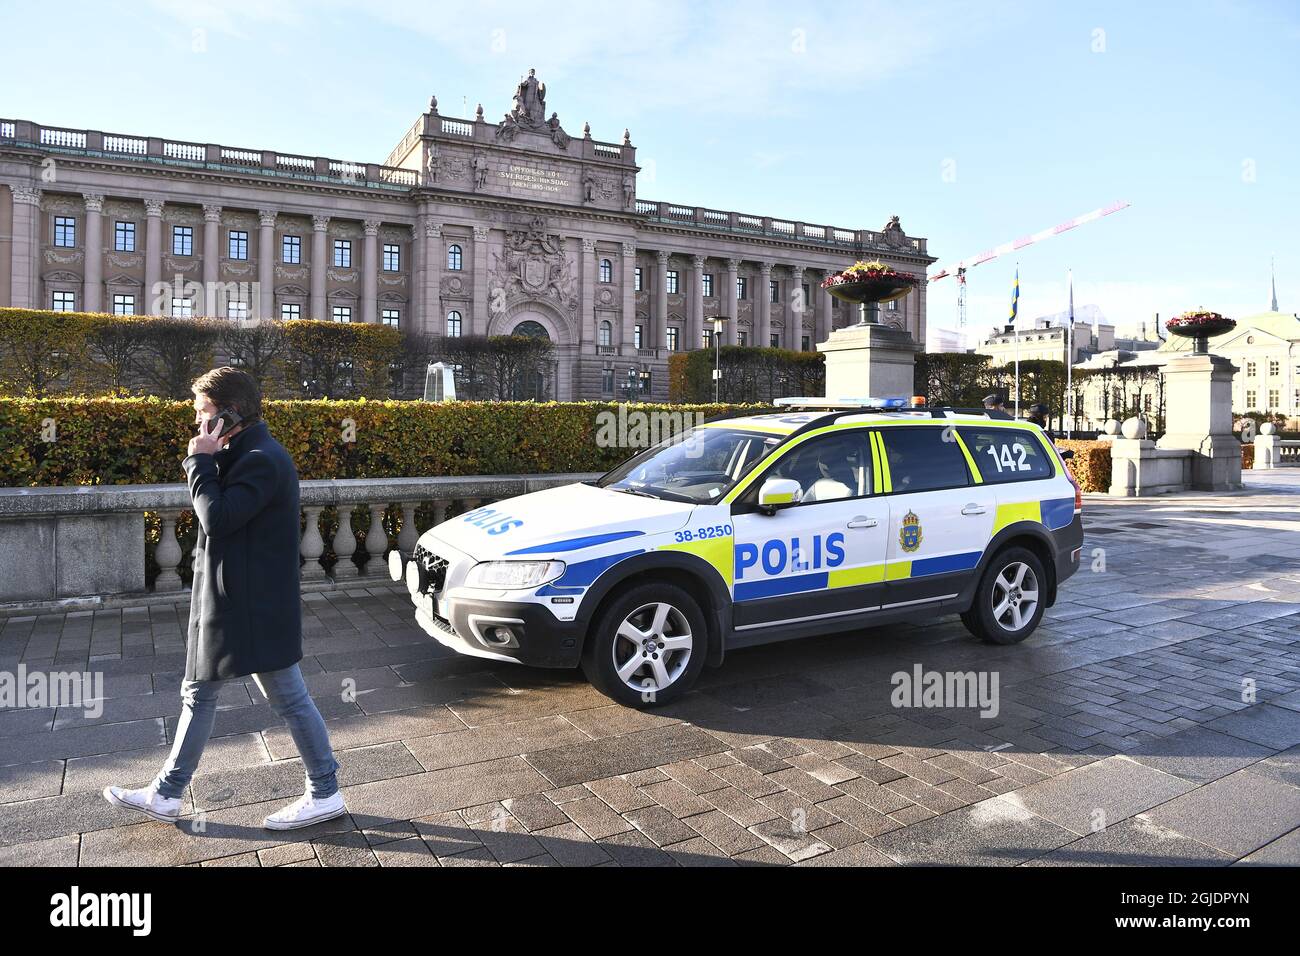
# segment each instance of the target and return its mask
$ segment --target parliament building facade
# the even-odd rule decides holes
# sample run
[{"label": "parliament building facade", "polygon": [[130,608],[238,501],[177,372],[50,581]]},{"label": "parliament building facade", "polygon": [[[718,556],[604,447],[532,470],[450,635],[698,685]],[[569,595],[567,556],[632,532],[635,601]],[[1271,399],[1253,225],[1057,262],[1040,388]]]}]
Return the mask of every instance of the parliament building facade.
[{"label": "parliament building facade", "polygon": [[[547,397],[566,400],[622,397],[627,381],[638,381],[644,399],[666,400],[669,354],[713,345],[714,317],[725,316],[722,344],[774,345],[807,351],[858,316],[819,288],[823,277],[861,258],[875,258],[922,277],[931,261],[924,239],[906,236],[896,216],[877,232],[638,199],[636,151],[626,130],[620,143],[569,134],[546,105],[546,88],[531,72],[515,89],[514,107],[498,122],[440,115],[435,97],[381,165],[0,119],[0,305],[135,314],[379,322],[440,335],[543,334],[554,343],[555,364]],[[917,292],[881,312],[881,319],[925,342],[925,282]]]}]

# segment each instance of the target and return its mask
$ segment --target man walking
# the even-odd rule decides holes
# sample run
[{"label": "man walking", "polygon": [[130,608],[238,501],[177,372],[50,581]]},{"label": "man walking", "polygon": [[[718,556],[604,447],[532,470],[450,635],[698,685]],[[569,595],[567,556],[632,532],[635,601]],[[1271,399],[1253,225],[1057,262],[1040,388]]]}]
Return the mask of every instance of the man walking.
[{"label": "man walking", "polygon": [[183,463],[198,525],[181,713],[170,758],[148,786],[133,790],[108,785],[102,793],[110,803],[142,812],[157,820],[174,823],[181,813],[181,798],[198,765],[213,728],[222,682],[250,676],[288,727],[304,764],[307,790],[303,797],[263,820],[269,830],[295,829],[341,816],[347,812],[335,778],[337,769],[325,724],[307,690],[298,663],[302,657],[299,551],[300,521],[298,476],[291,456],[270,434],[262,418],[260,389],[249,373],[225,366],[202,374],[192,385],[199,434],[191,440]]}]

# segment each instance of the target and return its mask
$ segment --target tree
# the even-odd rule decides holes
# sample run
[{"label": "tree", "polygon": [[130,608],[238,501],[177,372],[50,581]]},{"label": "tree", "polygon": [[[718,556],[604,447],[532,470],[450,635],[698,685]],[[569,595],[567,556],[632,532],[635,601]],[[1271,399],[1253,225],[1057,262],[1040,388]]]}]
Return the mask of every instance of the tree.
[{"label": "tree", "polygon": [[88,317],[85,352],[89,366],[86,373],[87,383],[93,391],[103,391],[116,396],[127,396],[137,391],[146,357],[150,354],[154,331],[151,325],[156,320],[144,317],[93,315]]},{"label": "tree", "polygon": [[282,323],[273,321],[250,320],[231,322],[221,328],[220,339],[222,347],[228,354],[232,364],[247,372],[258,381],[265,397],[272,397],[272,393],[281,391],[284,372],[283,359],[288,350],[288,344]]},{"label": "tree", "polygon": [[147,353],[149,360],[142,365],[145,376],[153,384],[153,393],[162,397],[184,400],[192,397],[191,385],[198,376],[212,367],[213,349],[219,334],[221,320],[177,318],[155,318],[148,321],[150,337]]},{"label": "tree", "polygon": [[22,309],[0,309],[0,388],[8,393],[33,397],[44,397],[69,376],[82,358],[85,338],[84,314]]}]

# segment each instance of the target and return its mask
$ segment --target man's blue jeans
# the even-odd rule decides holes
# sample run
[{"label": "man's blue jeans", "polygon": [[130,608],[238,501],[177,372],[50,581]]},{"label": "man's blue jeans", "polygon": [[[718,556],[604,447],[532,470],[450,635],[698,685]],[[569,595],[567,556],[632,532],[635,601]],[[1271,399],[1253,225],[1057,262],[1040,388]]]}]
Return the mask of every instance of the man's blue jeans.
[{"label": "man's blue jeans", "polygon": [[[338,765],[334,758],[325,724],[306,687],[297,663],[289,667],[252,676],[273,709],[286,723],[304,764],[307,792],[318,800],[337,793],[336,773]],[[156,779],[157,790],[163,797],[180,798],[196,770],[205,747],[212,733],[222,681],[183,681],[181,692],[183,706],[171,755]]]}]

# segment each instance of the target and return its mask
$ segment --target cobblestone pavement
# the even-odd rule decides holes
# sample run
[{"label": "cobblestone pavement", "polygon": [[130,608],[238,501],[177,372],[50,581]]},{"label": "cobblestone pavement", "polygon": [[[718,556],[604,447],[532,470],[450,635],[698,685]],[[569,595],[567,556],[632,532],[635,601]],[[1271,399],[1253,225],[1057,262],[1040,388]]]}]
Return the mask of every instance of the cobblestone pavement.
[{"label": "cobblestone pavement", "polygon": [[[215,736],[186,800],[192,818],[170,827],[109,806],[99,794],[106,783],[141,786],[159,769],[175,727],[187,604],[0,619],[0,671],[96,669],[106,675],[103,715],[93,720],[77,709],[7,709],[0,713],[0,862],[15,864],[316,866],[918,864],[1300,864],[1300,473],[1250,474],[1247,494],[1116,502],[1088,501],[1084,560],[1104,561],[1105,571],[1078,573],[1032,639],[1014,648],[981,645],[952,617],[736,652],[678,705],[647,714],[612,705],[575,673],[541,671],[454,657],[415,628],[404,592],[386,585],[307,595],[304,672],[331,730],[350,816],[291,834],[263,831],[261,817],[301,793],[303,773],[291,740],[250,680],[225,687]],[[920,666],[929,671],[987,670],[999,680],[999,712],[986,718],[973,708],[894,708],[890,675]]]}]

